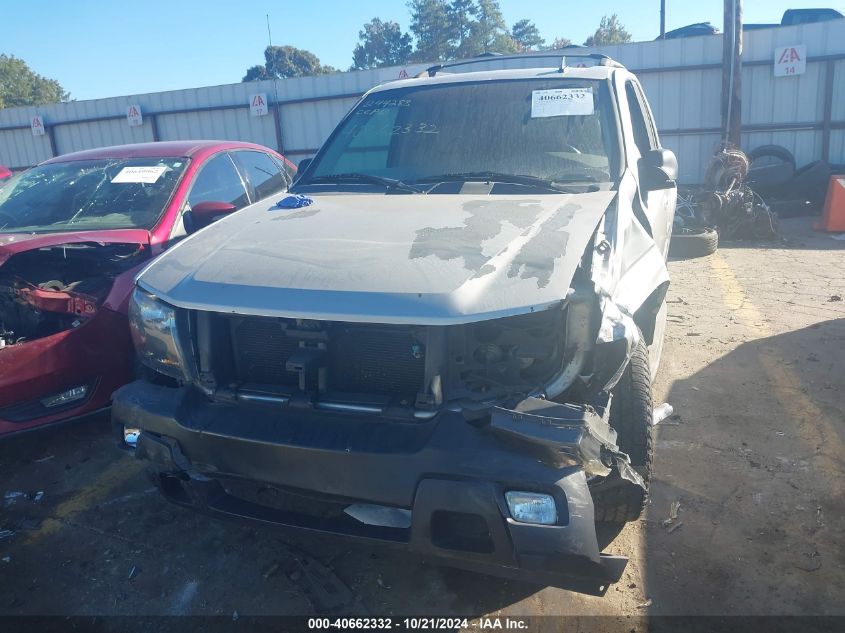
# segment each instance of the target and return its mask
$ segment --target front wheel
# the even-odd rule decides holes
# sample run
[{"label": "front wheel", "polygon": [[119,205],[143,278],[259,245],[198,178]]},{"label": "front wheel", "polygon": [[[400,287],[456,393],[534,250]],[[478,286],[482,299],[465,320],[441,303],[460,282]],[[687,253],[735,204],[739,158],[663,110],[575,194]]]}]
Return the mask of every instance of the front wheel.
[{"label": "front wheel", "polygon": [[653,464],[654,448],[652,428],[653,407],[651,389],[651,372],[647,347],[642,339],[634,349],[630,360],[620,380],[614,388],[610,416],[610,425],[617,431],[617,443],[621,451],[629,455],[631,464],[643,479],[646,485],[646,490],[622,478],[615,471],[607,477],[591,482],[591,491],[594,503],[595,518],[597,522],[620,524],[638,519],[646,505]]}]

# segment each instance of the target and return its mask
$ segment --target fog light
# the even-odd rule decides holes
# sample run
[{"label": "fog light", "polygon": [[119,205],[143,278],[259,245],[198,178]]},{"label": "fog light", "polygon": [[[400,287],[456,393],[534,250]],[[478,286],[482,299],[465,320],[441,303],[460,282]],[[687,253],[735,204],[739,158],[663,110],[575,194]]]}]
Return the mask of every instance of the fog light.
[{"label": "fog light", "polygon": [[52,395],[41,400],[41,404],[45,407],[53,407],[62,405],[83,399],[87,396],[88,390],[88,385],[81,385],[57,394]]},{"label": "fog light", "polygon": [[127,447],[131,449],[135,448],[137,444],[138,438],[140,434],[140,429],[127,427],[124,427],[123,432],[123,436],[124,442]]},{"label": "fog light", "polygon": [[538,493],[518,491],[508,491],[505,495],[508,506],[513,519],[520,522],[547,525],[554,525],[557,521],[557,513],[554,499],[551,495]]}]

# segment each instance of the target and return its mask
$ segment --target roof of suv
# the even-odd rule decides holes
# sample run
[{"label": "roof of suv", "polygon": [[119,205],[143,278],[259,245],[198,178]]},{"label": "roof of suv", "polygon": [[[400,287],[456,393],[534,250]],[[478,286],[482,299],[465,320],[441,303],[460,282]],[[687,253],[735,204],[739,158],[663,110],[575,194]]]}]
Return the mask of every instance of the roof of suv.
[{"label": "roof of suv", "polygon": [[[558,67],[506,69],[450,73],[446,70],[440,71],[433,76],[390,81],[373,88],[370,92],[379,92],[385,90],[423,84],[441,84],[510,79],[551,78],[596,80],[609,79],[614,72],[625,69],[619,66],[596,65],[582,68],[578,67],[566,66],[562,73]],[[487,61],[495,62],[497,58],[491,58]]]}]

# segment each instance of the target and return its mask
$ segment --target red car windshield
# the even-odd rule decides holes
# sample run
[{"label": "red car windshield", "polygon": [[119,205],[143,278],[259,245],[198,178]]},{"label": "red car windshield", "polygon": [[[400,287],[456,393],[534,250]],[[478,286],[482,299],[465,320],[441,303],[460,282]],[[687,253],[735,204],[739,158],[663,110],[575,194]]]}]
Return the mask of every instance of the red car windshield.
[{"label": "red car windshield", "polygon": [[0,191],[0,233],[59,232],[89,230],[140,228],[151,229],[162,214],[187,165],[187,158],[128,158],[124,159],[104,159],[51,163],[38,166],[10,181]]}]

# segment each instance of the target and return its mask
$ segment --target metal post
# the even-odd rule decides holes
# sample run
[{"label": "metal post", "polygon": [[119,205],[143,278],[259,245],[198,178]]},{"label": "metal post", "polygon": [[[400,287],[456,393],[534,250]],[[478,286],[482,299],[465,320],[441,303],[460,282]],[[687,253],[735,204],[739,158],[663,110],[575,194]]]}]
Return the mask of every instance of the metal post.
[{"label": "metal post", "polygon": [[159,135],[156,115],[154,113],[148,116],[150,121],[152,138],[154,142],[160,141]]},{"label": "metal post", "polygon": [[826,161],[830,161],[830,146],[832,122],[832,115],[834,92],[835,60],[829,60],[825,62],[824,85],[822,135],[822,160]]},{"label": "metal post", "polygon": [[275,131],[276,149],[280,154],[284,154],[282,131],[281,124],[281,107],[277,100],[273,102],[272,111],[274,119]]},{"label": "metal post", "polygon": [[666,5],[666,0],[661,0],[660,7],[660,39],[664,39],[666,30],[665,29]]},{"label": "metal post", "polygon": [[48,137],[49,145],[51,153],[51,157],[55,157],[58,156],[57,146],[56,142],[55,133],[55,126],[52,124],[43,126],[46,128],[46,133]]},{"label": "metal post", "polygon": [[721,109],[722,115],[723,145],[729,145],[739,147],[741,143],[741,79],[742,57],[742,17],[741,0],[724,0],[723,68],[722,79],[722,100]]}]

